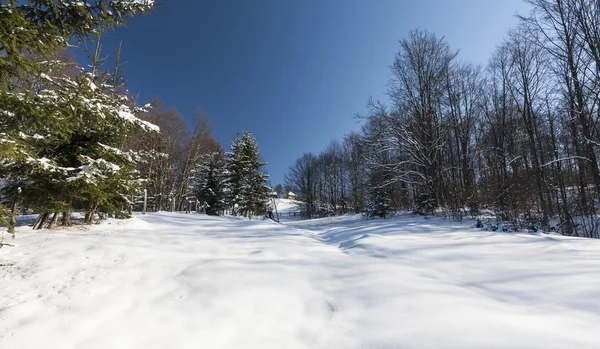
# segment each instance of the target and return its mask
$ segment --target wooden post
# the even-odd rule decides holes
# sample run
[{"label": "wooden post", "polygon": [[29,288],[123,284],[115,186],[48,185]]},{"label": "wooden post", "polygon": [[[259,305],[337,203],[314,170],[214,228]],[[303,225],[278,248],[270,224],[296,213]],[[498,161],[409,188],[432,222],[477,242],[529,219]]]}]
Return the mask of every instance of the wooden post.
[{"label": "wooden post", "polygon": [[133,217],[133,209],[134,205],[135,197],[136,196],[132,195],[131,204],[129,206],[129,216],[132,217]]},{"label": "wooden post", "polygon": [[272,198],[272,202],[275,210],[275,219],[279,224],[280,220],[279,214],[278,212],[276,198]]},{"label": "wooden post", "polygon": [[10,231],[16,227],[16,217],[18,209],[18,205],[20,201],[22,191],[21,187],[18,187],[16,193],[14,197],[11,213],[10,225],[12,228],[11,230],[10,227],[9,228]]},{"label": "wooden post", "polygon": [[143,215],[146,215],[147,207],[147,189],[144,189],[144,200],[143,211]]},{"label": "wooden post", "polygon": [[51,222],[48,224],[47,228],[49,229],[53,229],[56,225],[58,221],[59,213],[60,212],[54,212]]}]

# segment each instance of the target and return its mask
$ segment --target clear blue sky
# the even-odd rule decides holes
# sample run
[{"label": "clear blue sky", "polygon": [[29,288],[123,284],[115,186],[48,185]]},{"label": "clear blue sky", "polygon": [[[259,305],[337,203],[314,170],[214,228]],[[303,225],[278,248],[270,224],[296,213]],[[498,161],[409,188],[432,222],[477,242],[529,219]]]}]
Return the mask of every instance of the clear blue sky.
[{"label": "clear blue sky", "polygon": [[113,52],[119,41],[123,41],[122,59],[127,62],[124,71],[131,91],[140,94],[140,103],[145,103],[153,96],[161,97],[167,107],[175,107],[190,123],[196,106],[203,109],[211,122],[215,136],[227,151],[233,137],[247,128],[256,137],[274,185],[282,181],[289,166],[305,152],[319,153],[332,139],[340,139],[350,131],[360,129],[353,115],[365,111],[365,103],[369,96],[385,100],[386,85],[390,76],[389,67],[399,47],[398,42],[412,29],[421,28],[445,37],[452,47],[461,51],[459,58],[477,63],[485,63],[496,45],[500,43],[509,28],[518,24],[514,14],[527,14],[529,7],[520,0],[266,0],[167,0],[162,2],[152,14],[128,21],[127,26],[109,34],[103,44],[106,52]]}]

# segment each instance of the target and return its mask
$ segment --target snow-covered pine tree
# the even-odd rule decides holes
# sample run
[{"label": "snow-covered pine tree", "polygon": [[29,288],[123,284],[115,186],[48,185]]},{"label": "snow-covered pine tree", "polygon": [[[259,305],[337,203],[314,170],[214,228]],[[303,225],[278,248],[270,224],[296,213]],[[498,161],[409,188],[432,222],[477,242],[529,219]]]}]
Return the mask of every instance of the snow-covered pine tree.
[{"label": "snow-covered pine tree", "polygon": [[46,73],[48,69],[48,64],[39,58],[47,58],[51,56],[61,47],[66,47],[69,42],[85,40],[89,35],[97,35],[116,26],[124,24],[125,19],[139,13],[145,13],[153,7],[154,0],[102,0],[88,1],[40,0],[19,1],[9,0],[0,3],[0,67],[0,85],[2,92],[19,86],[19,77],[32,72],[37,74]]},{"label": "snow-covered pine tree", "polygon": [[251,218],[252,214],[263,214],[266,210],[270,189],[266,184],[269,176],[260,171],[266,162],[261,161],[257,142],[249,131],[244,131],[243,135],[234,139],[231,144],[231,151],[228,155],[228,168],[229,172],[228,189],[229,206],[232,207],[233,214],[239,214]]},{"label": "snow-covered pine tree", "polygon": [[[92,35],[97,36],[104,30],[123,23],[125,18],[150,9],[153,1],[116,0],[84,1],[31,1],[27,2],[9,1],[0,5],[0,116],[0,177],[13,180],[13,185],[23,185],[23,200],[42,213],[36,227],[41,227],[51,213],[65,212],[62,222],[67,225],[71,222],[66,215],[75,200],[84,201],[93,214],[99,203],[123,202],[128,194],[122,189],[136,183],[130,164],[134,159],[134,155],[119,149],[121,139],[128,129],[135,127],[154,129],[152,125],[143,122],[132,115],[137,109],[125,94],[118,92],[115,85],[116,77],[94,71],[90,72],[82,71],[74,76],[59,73],[63,62],[51,58],[53,54],[69,42],[82,41]],[[35,76],[40,83],[35,90],[25,81]]]},{"label": "snow-covered pine tree", "polygon": [[369,193],[368,202],[368,206],[365,212],[365,216],[372,218],[378,217],[383,218],[387,218],[391,213],[391,202],[389,194],[385,188],[372,188]]},{"label": "snow-covered pine tree", "polygon": [[[31,170],[17,173],[23,181],[17,184],[25,188],[23,198],[27,206],[41,212],[39,228],[51,212],[64,212],[63,224],[68,225],[71,206],[75,204],[86,211],[86,222],[91,223],[99,206],[103,205],[103,211],[118,215],[127,206],[129,197],[139,189],[138,175],[134,169],[136,162],[142,159],[140,154],[120,149],[127,135],[136,127],[147,131],[158,130],[158,128],[137,118],[134,114],[142,110],[136,107],[131,107],[132,103],[130,98],[109,83],[114,76],[99,73],[93,74],[82,70],[80,75],[74,78],[66,77],[46,77],[52,84],[50,89],[42,90],[39,95],[48,112],[63,120],[64,128],[47,128],[41,136],[40,131],[28,128],[29,124],[24,123],[20,136],[31,149],[26,162],[31,165]],[[35,104],[24,103],[25,109],[34,113]]]},{"label": "snow-covered pine tree", "polygon": [[221,149],[201,156],[200,163],[194,171],[194,176],[195,180],[194,189],[199,205],[205,205],[205,212],[209,215],[219,215],[226,207],[226,196],[227,164],[224,153]]}]

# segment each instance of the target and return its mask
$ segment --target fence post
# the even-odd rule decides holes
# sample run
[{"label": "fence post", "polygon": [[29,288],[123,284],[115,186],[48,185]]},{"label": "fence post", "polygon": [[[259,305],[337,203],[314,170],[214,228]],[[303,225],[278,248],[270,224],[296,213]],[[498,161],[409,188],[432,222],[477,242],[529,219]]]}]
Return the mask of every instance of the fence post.
[{"label": "fence post", "polygon": [[143,211],[143,215],[146,215],[147,207],[147,189],[144,189],[144,200]]},{"label": "fence post", "polygon": [[22,191],[21,187],[17,187],[16,193],[14,197],[11,212],[10,223],[10,227],[8,227],[9,231],[13,231],[16,226],[16,217],[21,196]]}]

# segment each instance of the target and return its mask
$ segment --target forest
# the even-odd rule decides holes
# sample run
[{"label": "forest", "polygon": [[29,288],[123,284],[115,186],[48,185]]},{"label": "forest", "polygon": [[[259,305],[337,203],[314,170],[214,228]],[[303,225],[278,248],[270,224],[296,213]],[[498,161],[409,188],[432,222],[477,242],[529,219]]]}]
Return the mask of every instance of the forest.
[{"label": "forest", "polygon": [[[424,21],[482,29],[472,14],[502,22],[510,15],[485,10],[511,7],[508,1],[396,1],[280,1],[0,0],[0,348],[144,348],[297,349],[468,348],[600,349],[600,268],[600,0],[527,0],[533,11],[520,17],[484,65],[471,63],[443,36],[402,23],[398,46],[382,34],[399,23],[399,9]],[[364,99],[381,80],[376,68],[389,55],[390,64],[386,100]],[[346,133],[338,117],[355,123],[353,131],[328,143],[332,136]],[[357,70],[334,56],[355,61],[369,79],[358,78]],[[263,153],[272,159],[270,176],[257,139],[261,141]],[[495,42],[485,30],[482,42]]]},{"label": "forest", "polygon": [[[444,38],[425,30],[415,30],[399,41],[399,50],[392,60],[386,101],[368,99],[368,112],[355,115],[362,123],[361,129],[331,142],[320,154],[304,153],[290,168],[285,179],[286,191],[293,190],[303,204],[308,219],[355,212],[371,217],[386,217],[404,209],[423,215],[439,214],[457,220],[469,215],[478,219],[478,226],[496,230],[553,231],[564,235],[600,238],[600,165],[598,161],[600,146],[600,69],[600,7],[595,0],[529,0],[532,9],[495,49],[486,65],[476,65],[463,58]],[[40,214],[33,228],[71,226],[71,212],[83,212],[85,223],[93,223],[98,214],[126,218],[145,201],[150,210],[199,211],[216,215],[226,213],[247,216],[265,214],[271,192],[257,142],[248,131],[234,139],[228,152],[214,138],[208,118],[198,107],[191,127],[175,108],[166,108],[158,96],[144,106],[126,86],[119,48],[110,61],[102,48],[102,34],[135,15],[152,13],[153,1],[120,1],[86,3],[53,1],[7,2],[0,13],[3,25],[0,40],[0,185],[0,219],[12,232],[17,212]],[[90,64],[77,63],[73,48],[83,51]]]},{"label": "forest", "polygon": [[385,217],[399,210],[409,210],[424,215],[439,214],[459,220],[465,216],[482,217],[477,224],[493,230],[514,230],[553,231],[564,235],[599,238],[600,170],[598,160],[600,145],[600,88],[600,7],[597,1],[581,0],[529,0],[532,9],[496,48],[486,65],[475,65],[461,58],[445,39],[425,30],[415,30],[399,42],[399,49],[390,67],[392,77],[387,91],[388,101],[368,100],[369,112],[358,116],[363,122],[361,130],[334,141],[319,154],[305,153],[289,169],[286,181],[306,204],[306,213],[310,217],[360,212],[373,217]]},{"label": "forest", "polygon": [[[102,37],[107,31],[124,24],[126,19],[138,14],[149,14],[154,11],[154,1],[111,0],[91,2],[50,1],[6,2],[0,8],[0,203],[0,221],[13,235],[17,214],[40,214],[33,224],[34,229],[72,226],[72,213],[83,212],[83,223],[92,224],[99,217],[128,218],[142,199],[150,205],[149,209],[175,211],[201,209],[210,214],[219,214],[227,210],[229,214],[248,216],[264,213],[270,189],[266,186],[267,176],[262,169],[265,164],[260,158],[258,145],[250,132],[244,132],[231,142],[231,152],[225,152],[212,134],[208,118],[200,109],[196,111],[191,129],[176,109],[166,108],[158,97],[145,105],[140,105],[136,94],[128,89],[124,77],[120,45],[117,52],[105,53],[102,48]],[[77,61],[75,51],[81,52],[86,58],[83,63]]]}]

